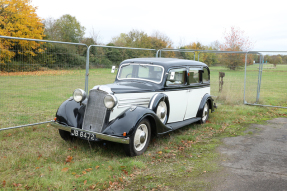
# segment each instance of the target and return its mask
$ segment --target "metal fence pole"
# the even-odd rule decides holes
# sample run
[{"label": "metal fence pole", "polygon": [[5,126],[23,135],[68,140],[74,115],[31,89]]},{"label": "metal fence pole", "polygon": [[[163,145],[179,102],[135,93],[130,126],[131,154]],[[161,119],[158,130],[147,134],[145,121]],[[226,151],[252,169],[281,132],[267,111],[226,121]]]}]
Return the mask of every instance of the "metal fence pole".
[{"label": "metal fence pole", "polygon": [[245,69],[244,82],[244,98],[243,103],[246,104],[247,103],[245,99],[246,87],[246,79],[247,73],[246,75],[247,69],[247,54],[249,53],[246,53],[245,56]]},{"label": "metal fence pole", "polygon": [[260,60],[258,74],[257,90],[256,101],[255,103],[258,103],[259,102],[260,92],[261,79],[262,73],[263,68],[262,55],[260,55]]},{"label": "metal fence pole", "polygon": [[88,96],[88,86],[89,72],[89,55],[90,47],[91,47],[90,45],[87,49],[86,58],[86,67],[85,82],[85,91],[87,94]]}]

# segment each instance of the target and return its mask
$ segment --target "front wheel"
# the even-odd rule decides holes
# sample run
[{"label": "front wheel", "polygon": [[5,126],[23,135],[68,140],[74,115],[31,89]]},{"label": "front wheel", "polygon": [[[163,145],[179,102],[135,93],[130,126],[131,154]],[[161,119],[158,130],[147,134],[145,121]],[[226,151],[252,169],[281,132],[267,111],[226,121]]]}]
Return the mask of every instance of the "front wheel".
[{"label": "front wheel", "polygon": [[149,144],[151,135],[151,129],[149,121],[147,119],[143,119],[139,124],[136,129],[134,133],[130,138],[130,143],[126,145],[124,145],[126,154],[129,156],[137,156],[143,154],[147,148]]},{"label": "front wheel", "polygon": [[208,121],[209,113],[209,105],[207,101],[204,106],[201,118],[200,123],[202,124],[206,123],[207,119]]},{"label": "front wheel", "polygon": [[74,141],[75,139],[75,137],[71,136],[70,132],[59,129],[59,133],[62,139],[66,141]]}]

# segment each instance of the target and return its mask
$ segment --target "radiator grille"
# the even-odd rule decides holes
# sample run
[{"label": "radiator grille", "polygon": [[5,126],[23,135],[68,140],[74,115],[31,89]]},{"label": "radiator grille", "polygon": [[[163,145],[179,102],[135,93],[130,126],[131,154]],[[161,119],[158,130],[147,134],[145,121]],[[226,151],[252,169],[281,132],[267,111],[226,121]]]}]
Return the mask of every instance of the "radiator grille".
[{"label": "radiator grille", "polygon": [[96,90],[91,90],[89,93],[89,98],[88,100],[84,118],[83,127],[84,130],[94,131],[95,132],[101,132],[104,124],[105,118],[107,111],[107,109],[104,104],[104,98],[107,94],[107,93],[102,91]]}]

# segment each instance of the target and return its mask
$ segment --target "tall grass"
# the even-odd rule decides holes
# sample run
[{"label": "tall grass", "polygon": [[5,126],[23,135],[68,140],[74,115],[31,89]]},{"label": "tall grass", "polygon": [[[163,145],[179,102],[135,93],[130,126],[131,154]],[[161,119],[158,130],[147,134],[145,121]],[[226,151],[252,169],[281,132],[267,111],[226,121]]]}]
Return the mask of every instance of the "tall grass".
[{"label": "tall grass", "polygon": [[[214,150],[220,143],[220,136],[235,136],[241,133],[246,128],[247,124],[281,116],[286,116],[286,110],[270,108],[252,107],[243,105],[244,71],[233,71],[220,67],[211,67],[211,94],[215,96],[216,102],[220,104],[216,112],[211,114],[207,123],[203,125],[193,124],[158,138],[153,137],[148,149],[142,156],[131,158],[126,157],[120,144],[108,142],[91,143],[84,141],[66,142],[60,138],[57,130],[52,128],[48,124],[0,132],[0,189],[7,190],[21,189],[34,190],[92,190],[97,189],[102,190],[106,189],[113,190],[121,188],[128,190],[147,190],[158,189],[167,190],[208,189],[209,184],[205,179],[208,173],[218,171],[218,156]],[[75,88],[84,88],[85,70],[75,70],[62,73],[34,75],[0,76],[0,128],[17,125],[53,119],[59,105],[70,96]],[[263,75],[260,101],[270,103],[282,105],[286,104],[286,87],[286,69],[277,65],[276,69],[264,71]],[[110,69],[91,69],[89,75],[89,89],[96,85],[114,82],[115,74],[110,74]],[[249,66],[247,75],[248,85],[247,95],[252,98],[256,96],[253,85],[256,93],[256,82],[258,74],[256,66]],[[218,71],[226,73],[222,92],[218,92]]]}]

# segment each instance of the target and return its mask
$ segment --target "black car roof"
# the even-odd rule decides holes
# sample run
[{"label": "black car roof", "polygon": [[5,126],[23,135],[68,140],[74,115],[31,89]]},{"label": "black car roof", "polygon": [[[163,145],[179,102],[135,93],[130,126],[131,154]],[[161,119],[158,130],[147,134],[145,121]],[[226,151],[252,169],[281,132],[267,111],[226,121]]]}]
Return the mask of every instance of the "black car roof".
[{"label": "black car roof", "polygon": [[207,66],[205,63],[197,61],[181,59],[173,58],[133,58],[135,59],[130,59],[124,60],[121,64],[121,65],[125,63],[139,63],[150,64],[154,64],[162,66],[167,69],[167,68],[179,66],[186,66],[188,65],[208,67]]}]

